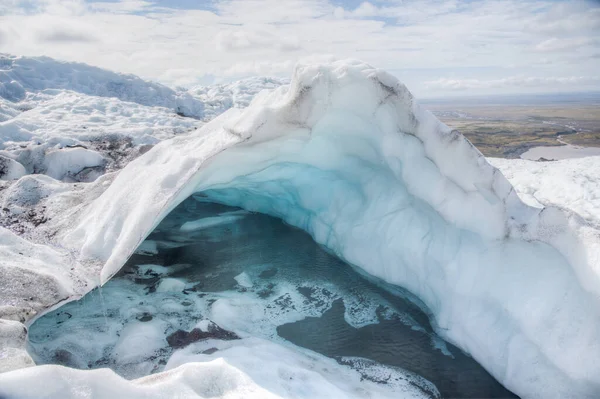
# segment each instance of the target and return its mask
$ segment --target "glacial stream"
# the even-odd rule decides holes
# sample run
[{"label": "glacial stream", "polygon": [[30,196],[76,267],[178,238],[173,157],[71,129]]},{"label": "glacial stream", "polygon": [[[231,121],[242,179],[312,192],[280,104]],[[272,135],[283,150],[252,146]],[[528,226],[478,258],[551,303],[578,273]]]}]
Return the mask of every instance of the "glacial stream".
[{"label": "glacial stream", "polygon": [[161,371],[174,351],[197,341],[209,338],[231,340],[252,336],[290,343],[318,352],[350,367],[359,368],[362,358],[416,374],[433,383],[443,398],[504,398],[515,397],[484,370],[475,360],[435,334],[423,304],[408,292],[366,276],[317,245],[308,234],[271,217],[205,201],[202,196],[193,196],[182,203],[155,229],[117,276],[102,287],[39,318],[29,329],[29,350],[38,364],[59,364],[82,369],[109,367],[126,378],[135,378]]}]

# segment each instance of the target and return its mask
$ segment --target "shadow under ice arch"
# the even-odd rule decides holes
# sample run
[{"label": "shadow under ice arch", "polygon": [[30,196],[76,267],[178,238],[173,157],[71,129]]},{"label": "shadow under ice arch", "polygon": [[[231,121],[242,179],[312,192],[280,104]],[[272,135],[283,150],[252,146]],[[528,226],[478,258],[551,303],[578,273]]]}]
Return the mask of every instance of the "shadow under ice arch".
[{"label": "shadow under ice arch", "polygon": [[597,230],[580,223],[576,216],[554,208],[538,209],[523,205],[506,179],[460,134],[451,130],[417,105],[406,88],[387,73],[353,60],[321,66],[298,67],[290,87],[260,95],[246,111],[230,110],[194,134],[163,142],[122,170],[107,190],[78,217],[60,238],[82,260],[102,263],[101,282],[114,275],[148,234],[173,209],[191,194],[201,192],[212,200],[276,216],[304,230],[343,259],[384,280],[411,290],[431,309],[440,334],[471,354],[509,389],[524,397],[593,397],[600,392],[600,343],[598,261]]}]

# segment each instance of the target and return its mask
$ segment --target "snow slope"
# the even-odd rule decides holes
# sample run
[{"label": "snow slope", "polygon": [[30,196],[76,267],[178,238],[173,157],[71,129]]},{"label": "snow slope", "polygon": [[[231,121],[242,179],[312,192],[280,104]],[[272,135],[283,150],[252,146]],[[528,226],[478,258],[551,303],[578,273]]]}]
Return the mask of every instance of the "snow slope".
[{"label": "snow slope", "polygon": [[518,192],[521,199],[528,204],[538,207],[553,205],[564,207],[573,210],[591,223],[600,223],[600,193],[598,189],[600,184],[600,157],[585,157],[549,162],[533,162],[525,160],[489,159],[490,163],[501,170]]},{"label": "snow slope", "polygon": [[47,57],[18,57],[0,53],[0,97],[13,102],[26,100],[33,93],[51,94],[59,90],[68,90],[94,96],[116,98],[122,101],[139,103],[140,105],[165,107],[187,116],[198,118],[203,118],[203,103],[186,92],[177,92],[165,86],[145,81],[136,76],[116,73],[79,63],[60,62]]},{"label": "snow slope", "polygon": [[[161,140],[201,127],[202,123],[198,119],[203,118],[203,102],[184,92],[176,92],[164,86],[142,80],[135,76],[119,74],[81,64],[59,62],[45,57],[34,58],[9,56],[0,54],[0,155],[3,164],[9,163],[10,168],[0,168],[0,179],[12,180],[29,173],[44,173],[57,179],[68,181],[92,181],[107,171],[117,170]],[[197,119],[185,118],[179,115],[190,115]]]},{"label": "snow slope", "polygon": [[[600,342],[600,282],[600,236],[596,217],[554,207],[538,208],[523,204],[508,181],[459,133],[448,128],[415,102],[407,89],[389,74],[353,60],[326,65],[298,67],[290,85],[258,96],[247,110],[231,109],[202,128],[162,142],[127,165],[119,174],[99,179],[90,188],[70,189],[64,194],[85,204],[58,212],[61,203],[50,196],[38,199],[29,209],[39,210],[43,201],[49,221],[38,227],[25,230],[24,236],[59,249],[72,258],[75,272],[97,283],[110,278],[165,215],[191,194],[199,191],[213,200],[276,216],[303,229],[342,258],[373,275],[408,289],[420,297],[434,314],[437,332],[475,357],[502,383],[522,397],[597,397],[600,390]],[[19,197],[31,187],[50,184],[45,182],[14,189],[14,197]],[[587,191],[599,192],[597,181],[584,183]],[[71,289],[78,296],[90,284]],[[14,385],[28,374],[23,372],[14,376]],[[522,163],[521,167],[534,170],[532,163]]]},{"label": "snow slope", "polygon": [[271,90],[283,85],[289,84],[289,80],[269,77],[253,77],[231,83],[207,86],[198,86],[189,90],[190,94],[202,101],[204,104],[205,120],[210,120],[231,108],[244,108],[248,106],[254,97],[260,92],[264,90]]}]

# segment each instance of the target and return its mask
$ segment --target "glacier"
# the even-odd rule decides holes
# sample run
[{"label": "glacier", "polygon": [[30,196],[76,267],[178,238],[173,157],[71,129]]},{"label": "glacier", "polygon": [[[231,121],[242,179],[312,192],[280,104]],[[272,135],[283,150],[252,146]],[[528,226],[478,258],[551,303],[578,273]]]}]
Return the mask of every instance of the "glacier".
[{"label": "glacier", "polygon": [[[404,85],[385,72],[356,60],[297,67],[290,84],[257,95],[247,109],[233,108],[196,129],[160,142],[116,172],[101,175],[88,184],[65,187],[54,179],[70,173],[64,165],[58,174],[24,176],[3,191],[4,204],[18,203],[23,212],[43,204],[47,221],[16,234],[3,228],[1,252],[9,265],[1,271],[28,270],[40,281],[39,289],[28,303],[24,294],[9,292],[17,304],[2,312],[24,322],[58,302],[75,298],[112,278],[164,217],[191,194],[199,193],[209,200],[275,216],[303,230],[342,259],[376,277],[410,290],[431,309],[436,332],[474,357],[502,384],[523,397],[597,397],[600,390],[600,305],[600,208],[592,201],[581,214],[563,207],[571,201],[522,201],[509,181],[458,132],[451,130],[418,104]],[[13,387],[27,378],[62,373],[66,378],[89,379],[92,372],[64,371],[54,365],[0,374],[0,386]],[[1,339],[12,340],[14,362],[7,369],[31,363],[19,346],[23,340],[17,322],[3,322]],[[12,80],[2,89],[14,99],[23,98],[22,91]],[[2,123],[14,139],[25,136],[12,119]],[[166,382],[191,366],[185,365],[164,376]],[[598,158],[578,160],[598,169]],[[506,161],[496,161],[503,170],[513,171]],[[36,259],[24,261],[23,251],[24,247]],[[5,157],[18,160],[14,153],[3,153]],[[10,282],[21,281],[22,276],[14,275]],[[10,178],[24,174],[18,169]]]}]

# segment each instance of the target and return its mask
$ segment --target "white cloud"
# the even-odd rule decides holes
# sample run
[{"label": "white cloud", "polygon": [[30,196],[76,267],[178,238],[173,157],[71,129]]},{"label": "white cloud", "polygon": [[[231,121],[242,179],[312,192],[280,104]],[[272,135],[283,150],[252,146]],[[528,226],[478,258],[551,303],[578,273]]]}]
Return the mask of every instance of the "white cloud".
[{"label": "white cloud", "polygon": [[218,32],[216,38],[216,46],[218,50],[226,52],[228,51],[253,50],[269,48],[276,49],[283,52],[299,50],[301,48],[299,38],[291,36],[281,36],[265,30],[225,30]]},{"label": "white cloud", "polygon": [[586,37],[566,38],[568,39],[552,37],[554,38],[547,39],[541,42],[535,46],[535,50],[541,52],[552,52],[575,51],[581,47],[588,46],[597,46],[600,42],[597,38]]},{"label": "white cloud", "polygon": [[141,11],[145,11],[153,5],[151,2],[142,0],[122,0],[118,2],[110,2],[100,1],[89,4],[91,10],[108,12],[121,13],[127,13]]},{"label": "white cloud", "polygon": [[442,78],[424,83],[430,88],[446,90],[477,90],[499,88],[532,87],[567,86],[574,87],[600,83],[600,77],[596,76],[578,76],[556,77],[538,77],[516,76],[506,78],[489,80],[471,79],[454,79]]},{"label": "white cloud", "polygon": [[39,40],[47,42],[67,43],[80,42],[94,42],[99,40],[99,38],[87,32],[83,31],[78,31],[66,29],[56,28],[51,29],[45,29],[37,33]]},{"label": "white cloud", "polygon": [[432,0],[412,1],[389,0],[364,2],[353,9],[344,9],[326,0],[214,0],[209,10],[184,10],[159,7],[150,1],[134,0],[86,3],[82,0],[49,0],[29,1],[34,6],[22,7],[19,0],[0,0],[0,51],[28,55],[46,55],[66,60],[83,62],[115,70],[133,73],[169,84],[187,84],[211,78],[224,79],[254,74],[289,74],[294,63],[308,57],[358,58],[399,75],[417,95],[435,95],[435,91],[452,90],[448,85],[424,85],[442,77],[457,77],[486,81],[504,79],[511,76],[596,76],[600,49],[600,5],[587,2],[488,0],[469,2]]}]

